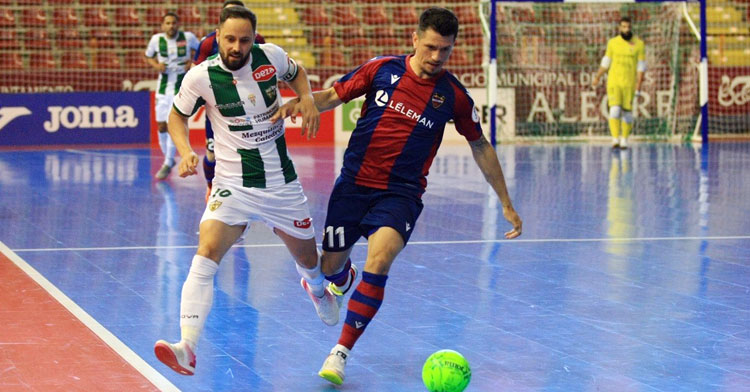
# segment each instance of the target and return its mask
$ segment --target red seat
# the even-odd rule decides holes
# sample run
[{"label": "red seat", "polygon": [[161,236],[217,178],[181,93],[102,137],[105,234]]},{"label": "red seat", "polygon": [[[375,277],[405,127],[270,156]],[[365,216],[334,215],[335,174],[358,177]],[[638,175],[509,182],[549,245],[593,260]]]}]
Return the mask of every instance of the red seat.
[{"label": "red seat", "polygon": [[15,52],[10,52],[12,53],[7,53],[0,57],[0,69],[24,69],[24,64],[23,59],[20,54],[21,53]]},{"label": "red seat", "polygon": [[357,66],[363,64],[377,55],[372,50],[368,49],[355,49],[352,53],[352,65]]},{"label": "red seat", "polygon": [[105,8],[90,7],[85,10],[84,22],[86,26],[108,26],[110,19],[109,13]]},{"label": "red seat", "polygon": [[89,68],[87,59],[84,53],[80,51],[68,51],[63,53],[60,68],[65,69],[87,69]]},{"label": "red seat", "polygon": [[116,9],[114,21],[116,26],[133,26],[140,25],[141,21],[141,17],[140,12],[136,9],[132,7],[121,7]]},{"label": "red seat", "polygon": [[472,62],[469,57],[467,53],[463,49],[459,48],[454,48],[446,66],[450,68],[451,67],[463,67],[472,65]]},{"label": "red seat", "polygon": [[462,27],[458,35],[458,41],[464,44],[472,46],[479,46],[483,45],[483,33],[480,25],[471,25],[469,26]]},{"label": "red seat", "polygon": [[477,8],[474,6],[458,6],[454,8],[455,14],[458,19],[460,24],[464,26],[468,24],[476,24],[480,22]]},{"label": "red seat", "polygon": [[79,21],[77,14],[73,8],[66,8],[55,8],[53,15],[53,22],[55,26],[74,26],[78,25]]},{"label": "red seat", "polygon": [[383,6],[368,6],[363,9],[363,23],[370,25],[386,25],[390,23],[390,20]]},{"label": "red seat", "polygon": [[188,7],[183,7],[179,8],[177,12],[179,16],[179,23],[182,25],[196,25],[201,23],[202,13],[197,6],[190,6]]},{"label": "red seat", "polygon": [[[115,41],[113,37],[112,31],[108,29],[92,29],[89,34],[89,46],[93,48],[115,48]],[[148,44],[144,42],[144,48]]]},{"label": "red seat", "polygon": [[343,5],[339,5],[333,9],[332,16],[333,22],[339,25],[360,25],[359,19],[356,14],[354,10],[351,6]]},{"label": "red seat", "polygon": [[325,47],[338,46],[339,43],[334,31],[332,28],[319,28],[312,30],[310,40],[313,45],[319,47]]},{"label": "red seat", "polygon": [[28,29],[25,35],[25,47],[28,49],[45,50],[43,49],[49,50],[51,47],[51,43],[48,37],[47,31],[40,29]]},{"label": "red seat", "polygon": [[163,17],[167,10],[160,8],[146,8],[146,22],[149,26],[153,26],[155,28],[159,31],[161,31],[160,25],[161,27]]},{"label": "red seat", "polygon": [[211,26],[213,27],[218,25],[220,18],[220,16],[222,9],[218,7],[213,6],[209,6],[207,13],[206,19],[206,23]]},{"label": "red seat", "polygon": [[327,15],[323,7],[311,7],[307,9],[307,12],[302,13],[302,19],[306,24],[315,25],[327,25],[330,23]]},{"label": "red seat", "polygon": [[400,6],[393,9],[393,20],[396,24],[405,25],[411,25],[416,26],[418,22],[418,16],[414,7],[410,6]]},{"label": "red seat", "polygon": [[145,31],[138,29],[123,29],[119,35],[120,39],[119,42],[119,46],[127,49],[134,48],[141,48],[145,49],[148,44],[149,37],[146,36]]},{"label": "red seat", "polygon": [[149,69],[150,67],[146,62],[145,58],[144,51],[140,50],[133,50],[125,52],[124,60],[124,64],[127,69]]},{"label": "red seat", "polygon": [[8,9],[2,9],[4,10],[0,10],[0,27],[13,27],[16,25],[16,21],[15,16],[13,11]]},{"label": "red seat", "polygon": [[94,68],[99,69],[121,69],[122,65],[118,55],[112,52],[100,52],[95,55],[94,62]]},{"label": "red seat", "polygon": [[42,27],[47,25],[47,19],[45,10],[40,8],[28,8],[23,10],[23,24],[27,27]]},{"label": "red seat", "polygon": [[371,46],[373,42],[372,38],[368,38],[366,31],[361,27],[345,28],[342,33],[344,44],[347,48],[358,48]]},{"label": "red seat", "polygon": [[33,53],[29,56],[31,68],[44,69],[52,69],[56,68],[56,63],[51,53],[49,52],[40,52],[36,53]]},{"label": "red seat", "polygon": [[60,29],[57,33],[57,38],[56,43],[59,47],[64,48],[83,48],[84,41],[77,29]]},{"label": "red seat", "polygon": [[17,48],[19,44],[15,30],[5,29],[0,29],[0,49],[10,49]]},{"label": "red seat", "polygon": [[319,55],[318,64],[325,67],[347,67],[348,65],[346,59],[347,57],[340,51],[336,49],[330,48],[331,49],[326,49]]}]

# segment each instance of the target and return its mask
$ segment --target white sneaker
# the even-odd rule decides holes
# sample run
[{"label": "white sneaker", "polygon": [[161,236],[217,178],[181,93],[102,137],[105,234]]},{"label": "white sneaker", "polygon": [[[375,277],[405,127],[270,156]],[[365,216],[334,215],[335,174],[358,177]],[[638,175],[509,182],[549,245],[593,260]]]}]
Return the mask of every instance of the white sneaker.
[{"label": "white sneaker", "polygon": [[187,344],[171,344],[163,340],[160,340],[155,343],[154,352],[157,358],[163,363],[175,371],[183,375],[193,375],[195,371],[196,361],[196,357],[195,355]]},{"label": "white sneaker", "polygon": [[313,294],[307,282],[304,278],[301,278],[301,285],[308,294],[314,305],[316,311],[320,319],[327,325],[332,326],[337,324],[339,320],[339,307],[336,300],[335,295],[330,292],[327,288],[325,288],[323,297],[318,297]]},{"label": "white sneaker", "polygon": [[620,146],[619,142],[619,138],[613,138],[612,145],[612,149],[618,149]]},{"label": "white sneaker", "polygon": [[625,137],[621,137],[620,139],[620,143],[619,144],[621,149],[626,149],[628,148],[627,143],[627,139]]},{"label": "white sneaker", "polygon": [[333,282],[329,283],[328,288],[335,296],[339,310],[343,304],[344,296],[354,285],[358,274],[358,270],[355,264],[352,263],[350,270],[350,284],[347,289],[342,291],[340,287],[334,284]]},{"label": "white sneaker", "polygon": [[166,179],[171,171],[172,167],[166,164],[163,164],[159,170],[155,175],[155,179],[162,180]]},{"label": "white sneaker", "polygon": [[350,352],[351,351],[344,346],[337,343],[330,352],[318,374],[321,377],[336,385],[340,385],[344,382],[345,372],[344,368]]}]

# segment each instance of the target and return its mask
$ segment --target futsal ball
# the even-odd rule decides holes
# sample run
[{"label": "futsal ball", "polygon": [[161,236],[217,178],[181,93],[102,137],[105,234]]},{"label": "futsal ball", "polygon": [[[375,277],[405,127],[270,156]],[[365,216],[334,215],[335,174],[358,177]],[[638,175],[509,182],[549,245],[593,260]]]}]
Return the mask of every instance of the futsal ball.
[{"label": "futsal ball", "polygon": [[436,352],[429,356],[425,362],[422,371],[422,377],[425,385],[430,392],[460,392],[464,390],[470,382],[471,376],[471,370],[467,361],[461,354],[453,350],[444,349]]}]

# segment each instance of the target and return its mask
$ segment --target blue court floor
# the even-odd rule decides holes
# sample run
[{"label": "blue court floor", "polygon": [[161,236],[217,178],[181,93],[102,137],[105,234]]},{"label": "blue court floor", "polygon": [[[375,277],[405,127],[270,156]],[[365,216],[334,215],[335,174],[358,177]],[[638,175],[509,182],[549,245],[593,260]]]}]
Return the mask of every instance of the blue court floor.
[{"label": "blue court floor", "polygon": [[[750,142],[715,142],[706,147],[635,142],[629,150],[613,151],[603,144],[504,145],[497,148],[514,204],[524,222],[522,237],[505,241],[502,234],[510,228],[465,145],[443,146],[430,172],[424,210],[410,242],[395,263],[388,280],[384,304],[350,355],[344,386],[334,388],[316,373],[339,334],[341,326],[326,327],[316,316],[287,251],[265,225],[254,224],[246,240],[228,252],[216,277],[214,305],[197,350],[196,376],[179,376],[156,360],[152,348],[156,339],[178,340],[180,290],[196,248],[198,223],[204,206],[205,185],[201,174],[184,180],[173,173],[166,182],[151,180],[161,160],[149,149],[71,149],[32,151],[0,151],[0,239],[179,389],[186,391],[424,391],[420,370],[429,353],[448,347],[464,354],[474,372],[467,391],[750,391]],[[342,150],[331,147],[292,147],[291,152],[307,194],[320,241],[328,195],[340,165]],[[352,259],[362,267],[366,248],[358,243]]]}]

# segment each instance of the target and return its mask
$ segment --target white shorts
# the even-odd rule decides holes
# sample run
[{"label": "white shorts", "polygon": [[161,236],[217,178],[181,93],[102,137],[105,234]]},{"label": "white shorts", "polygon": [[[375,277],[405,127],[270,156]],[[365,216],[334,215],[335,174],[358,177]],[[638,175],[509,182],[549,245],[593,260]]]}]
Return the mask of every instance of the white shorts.
[{"label": "white shorts", "polygon": [[157,122],[167,122],[169,114],[173,105],[174,95],[170,94],[155,94],[155,117]]},{"label": "white shorts", "polygon": [[200,221],[214,219],[231,226],[240,225],[247,225],[254,220],[260,220],[266,223],[269,227],[278,229],[293,237],[300,239],[309,239],[314,238],[315,234],[306,198],[300,183],[296,180],[281,186],[270,188],[246,188],[223,184],[215,180],[212,186],[212,192]]}]

